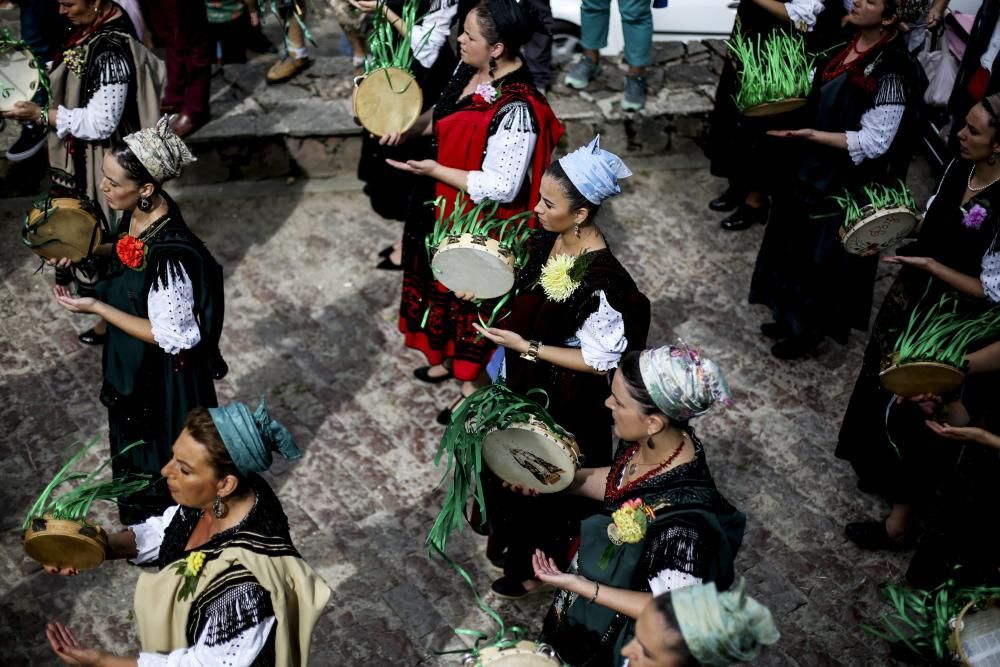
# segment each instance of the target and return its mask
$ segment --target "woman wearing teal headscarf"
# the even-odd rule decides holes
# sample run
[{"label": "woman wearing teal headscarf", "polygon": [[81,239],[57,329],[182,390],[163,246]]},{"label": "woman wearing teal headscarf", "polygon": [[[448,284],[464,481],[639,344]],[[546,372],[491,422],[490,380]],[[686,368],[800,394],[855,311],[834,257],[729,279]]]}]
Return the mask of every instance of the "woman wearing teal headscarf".
[{"label": "woman wearing teal headscarf", "polygon": [[567,664],[606,667],[617,664],[622,649],[634,633],[635,623],[653,595],[711,581],[724,590],[734,582],[734,561],[744,533],[746,517],[725,500],[715,486],[707,464],[704,448],[688,421],[706,412],[716,401],[731,402],[728,387],[718,366],[695,350],[681,344],[623,355],[606,404],[611,409],[615,434],[624,441],[610,467],[580,469],[570,492],[603,502],[603,510],[582,522],[579,551],[568,573],[561,572],[554,561],[539,550],[533,557],[536,577],[560,589],[543,625],[542,640],[554,647]]},{"label": "woman wearing teal headscarf", "polygon": [[[275,494],[258,474],[270,468],[274,451],[291,460],[301,456],[289,431],[270,417],[263,403],[254,411],[241,402],[216,408],[191,410],[173,447],[173,456],[161,471],[176,504],[162,514],[110,537],[110,558],[128,558],[137,564],[156,565],[157,571],[140,574],[135,596],[135,615],[143,651],[136,656],[116,656],[98,649],[83,648],[70,630],[57,621],[48,625],[47,636],[56,655],[66,664],[152,667],[156,665],[193,664],[243,666],[269,665],[306,667],[312,630],[331,593],[325,582],[303,560],[290,539],[287,519]],[[47,567],[46,571],[72,576],[76,570]]]}]

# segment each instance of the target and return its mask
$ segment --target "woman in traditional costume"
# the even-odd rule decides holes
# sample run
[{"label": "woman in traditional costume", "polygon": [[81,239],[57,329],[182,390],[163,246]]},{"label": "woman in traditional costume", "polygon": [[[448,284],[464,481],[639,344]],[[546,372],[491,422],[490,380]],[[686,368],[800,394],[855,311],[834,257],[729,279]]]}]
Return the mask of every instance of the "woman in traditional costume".
[{"label": "woman in traditional costume", "polygon": [[958,134],[960,157],[949,164],[930,203],[916,241],[899,249],[896,256],[882,260],[902,266],[876,317],[860,371],[842,423],[836,455],[851,462],[857,474],[859,489],[884,497],[893,506],[885,521],[870,521],[848,524],[847,535],[865,548],[901,548],[907,541],[911,510],[930,491],[920,471],[935,478],[945,461],[925,458],[929,447],[946,455],[956,452],[955,448],[926,446],[913,449],[930,437],[917,414],[908,419],[916,429],[910,445],[899,451],[891,444],[886,426],[886,409],[894,397],[880,383],[879,376],[918,303],[935,304],[945,293],[963,294],[962,307],[971,317],[1000,301],[1000,245],[998,241],[1000,225],[1000,94],[986,98],[968,112],[964,127]]},{"label": "woman in traditional costume", "polygon": [[[74,296],[66,286],[54,287],[56,301],[70,312],[98,314],[109,323],[103,362],[101,401],[108,409],[112,456],[129,444],[141,439],[147,444],[114,459],[113,469],[116,478],[131,472],[156,473],[170,457],[170,447],[180,434],[186,414],[195,406],[213,406],[217,403],[214,380],[223,377],[227,369],[219,351],[224,305],[221,268],[204,245],[186,225],[175,202],[162,190],[162,184],[179,175],[183,167],[195,160],[183,142],[169,128],[164,118],[154,127],[129,135],[105,155],[102,191],[110,207],[124,213],[115,231],[111,262],[102,280],[95,286],[96,297]],[[163,511],[171,502],[165,489],[160,484],[141,494],[130,497],[119,506],[123,522],[133,523]]]},{"label": "woman in traditional costume", "polygon": [[907,6],[897,0],[856,1],[847,21],[859,30],[848,46],[818,68],[811,98],[814,120],[813,128],[769,131],[772,136],[804,139],[794,183],[775,193],[774,210],[758,255],[748,300],[770,306],[774,320],[761,325],[762,334],[779,340],[770,351],[779,359],[794,359],[806,355],[828,335],[843,345],[851,329],[867,330],[878,258],[847,254],[838,235],[840,220],[835,203],[828,197],[875,183],[893,185],[906,174],[912,147],[909,137],[910,119],[915,108],[918,69],[896,26],[906,15]]},{"label": "woman in traditional costume", "polygon": [[[110,558],[128,558],[134,563],[155,566],[157,571],[140,574],[135,592],[135,613],[142,650],[137,656],[116,656],[102,650],[83,647],[69,629],[55,621],[47,626],[47,637],[57,656],[66,664],[152,667],[156,665],[307,666],[312,631],[331,594],[327,585],[302,558],[291,541],[286,514],[268,484],[258,474],[270,468],[273,450],[290,460],[301,456],[289,431],[269,415],[263,403],[255,412],[241,402],[221,407],[192,409],[162,471],[175,503],[162,514],[110,536]],[[75,576],[76,570],[45,567],[49,572]]]},{"label": "woman in traditional costume", "polygon": [[659,595],[648,602],[636,621],[634,638],[622,650],[622,667],[723,667],[737,663],[753,663],[760,647],[775,644],[780,637],[769,609],[744,593],[742,580],[737,589],[720,593],[714,583],[700,584],[677,589],[671,593]]},{"label": "woman in traditional costume", "polygon": [[[140,129],[142,117],[154,118],[159,105],[159,93],[154,81],[162,80],[163,67],[136,38],[134,26],[127,13],[117,4],[108,0],[66,0],[59,3],[59,11],[74,28],[60,52],[56,54],[49,78],[51,86],[51,106],[42,107],[30,101],[17,103],[14,110],[3,115],[24,122],[33,122],[56,131],[49,134],[49,171],[52,197],[85,197],[103,212],[105,231],[112,219],[110,208],[101,193],[103,159],[109,145]],[[106,342],[106,324],[102,321],[79,336],[82,343],[97,345]],[[72,280],[69,276],[59,275],[57,281],[66,285]]]},{"label": "woman in traditional costume", "polygon": [[724,590],[734,582],[733,563],[745,530],[745,516],[726,501],[715,486],[707,464],[704,447],[688,423],[690,419],[706,412],[716,401],[730,402],[729,390],[717,365],[689,347],[669,346],[623,355],[607,403],[612,412],[615,434],[631,445],[621,446],[612,466],[578,470],[571,492],[603,502],[605,511],[583,520],[579,551],[569,573],[562,573],[554,560],[539,550],[533,558],[537,578],[560,589],[543,625],[542,640],[556,648],[562,659],[573,665],[612,665],[634,633],[634,623],[652,597],[678,588],[711,581]]},{"label": "woman in traditional costume", "polygon": [[[538,202],[538,184],[563,129],[543,96],[532,86],[530,72],[517,54],[536,28],[524,13],[526,4],[510,0],[483,0],[466,16],[459,42],[461,62],[435,107],[424,114],[404,136],[383,137],[384,143],[395,144],[407,138],[433,133],[437,148],[437,160],[388,161],[395,168],[436,179],[436,195],[445,200],[449,216],[459,191],[464,190],[473,203],[486,199],[501,203],[497,216],[506,218],[532,209]],[[453,377],[462,382],[462,396],[473,393],[494,345],[480,336],[473,326],[479,320],[477,305],[459,299],[434,279],[423,243],[433,226],[434,209],[426,207],[422,215],[409,217],[404,230],[404,275],[399,326],[407,346],[422,351],[431,365],[416,369],[415,376],[426,382],[438,383]],[[461,397],[438,418],[446,423]]]},{"label": "woman in traditional costume", "polygon": [[[523,394],[536,387],[546,391],[548,411],[560,426],[573,434],[588,467],[609,466],[612,460],[611,413],[604,406],[608,392],[608,372],[616,368],[623,352],[645,348],[650,318],[649,302],[608,247],[595,218],[603,201],[621,192],[618,180],[632,174],[618,156],[600,148],[598,136],[587,145],[551,164],[540,181],[540,199],[534,210],[544,231],[532,242],[529,262],[518,278],[519,293],[502,328],[475,327],[488,339],[511,353],[503,354],[507,386]],[[536,548],[559,549],[558,544],[569,544],[580,529],[570,506],[575,499],[557,495],[527,498],[494,489],[490,504],[491,536],[489,554],[494,561],[503,560],[505,576],[493,584],[494,591],[507,597],[519,597],[536,587],[531,560]],[[581,261],[583,272],[572,268]]]}]

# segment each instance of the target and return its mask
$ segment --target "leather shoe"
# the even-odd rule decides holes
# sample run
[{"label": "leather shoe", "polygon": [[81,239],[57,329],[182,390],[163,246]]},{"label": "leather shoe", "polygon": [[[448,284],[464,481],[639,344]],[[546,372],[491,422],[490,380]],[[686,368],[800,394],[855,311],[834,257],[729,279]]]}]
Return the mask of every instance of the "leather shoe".
[{"label": "leather shoe", "polygon": [[172,117],[169,123],[170,129],[180,138],[185,138],[194,132],[201,125],[195,122],[193,118],[186,113],[181,113]]},{"label": "leather shoe", "polygon": [[286,57],[277,61],[268,71],[266,75],[266,80],[269,85],[277,84],[285,82],[291,79],[312,65],[312,60],[309,58],[302,58]]},{"label": "leather shoe", "polygon": [[439,376],[437,375],[433,376],[429,375],[430,365],[418,368],[413,371],[414,376],[419,380],[431,384],[438,384],[452,378],[453,376],[452,372],[449,368],[447,373]]},{"label": "leather shoe", "polygon": [[789,333],[786,328],[777,322],[765,322],[760,325],[760,332],[766,337],[774,339],[781,339],[787,337]]},{"label": "leather shoe", "polygon": [[769,216],[769,208],[767,205],[757,208],[753,208],[742,204],[736,211],[726,218],[721,221],[720,225],[722,229],[729,231],[737,231],[744,230],[756,224],[766,224]]},{"label": "leather shoe", "polygon": [[805,335],[801,336],[792,336],[780,341],[771,347],[771,354],[775,357],[782,360],[797,360],[806,357],[812,353],[822,340],[823,337],[818,335]]},{"label": "leather shoe", "polygon": [[402,264],[397,264],[393,262],[387,255],[376,265],[376,269],[390,271],[402,271],[403,269]]},{"label": "leather shoe", "polygon": [[742,205],[742,198],[738,197],[732,188],[728,188],[723,193],[709,202],[708,207],[712,210],[718,212],[730,212]]},{"label": "leather shoe", "polygon": [[884,521],[866,521],[862,522],[855,522],[847,524],[845,528],[845,535],[849,540],[862,549],[871,550],[904,551],[913,548],[912,542],[906,539],[899,541],[892,538],[887,534]]},{"label": "leather shoe", "polygon": [[521,582],[505,576],[494,581],[491,586],[494,593],[500,598],[515,600],[524,598],[534,594],[550,591],[553,587],[549,584],[541,583],[530,591],[524,588]]},{"label": "leather shoe", "polygon": [[78,335],[78,339],[83,343],[87,345],[104,345],[107,339],[107,333],[99,334],[92,328]]},{"label": "leather shoe", "polygon": [[383,258],[387,257],[391,255],[394,249],[394,245],[389,245],[378,252],[377,257]]}]

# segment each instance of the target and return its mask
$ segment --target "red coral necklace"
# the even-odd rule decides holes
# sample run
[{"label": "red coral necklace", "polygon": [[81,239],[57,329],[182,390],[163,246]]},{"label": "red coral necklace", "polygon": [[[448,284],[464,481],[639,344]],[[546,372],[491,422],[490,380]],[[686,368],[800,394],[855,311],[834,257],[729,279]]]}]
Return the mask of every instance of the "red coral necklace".
[{"label": "red coral necklace", "polygon": [[134,218],[130,219],[129,229],[128,233],[122,235],[115,244],[116,254],[125,266],[137,271],[145,270],[148,247],[147,241],[152,237],[169,222],[170,218],[168,213],[150,225],[136,236],[132,235],[131,231]]},{"label": "red coral necklace", "polygon": [[[687,433],[682,433],[681,441],[675,449],[664,462],[658,465],[648,472],[618,488],[616,480],[620,479],[624,480],[624,468],[637,454],[640,444],[634,444],[611,470],[607,478],[605,494],[606,502],[617,503],[623,495],[644,481],[660,473],[666,469],[673,463],[683,450],[687,437]],[[634,475],[635,464],[631,464],[630,470]]]}]

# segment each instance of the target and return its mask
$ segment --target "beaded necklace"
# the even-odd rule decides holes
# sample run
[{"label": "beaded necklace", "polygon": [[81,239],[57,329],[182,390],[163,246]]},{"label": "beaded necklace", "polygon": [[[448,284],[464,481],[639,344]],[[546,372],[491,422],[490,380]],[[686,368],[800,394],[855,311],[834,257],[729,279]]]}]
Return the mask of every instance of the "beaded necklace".
[{"label": "beaded necklace", "polygon": [[[895,33],[890,31],[869,48],[860,51],[857,46],[861,37],[860,33],[856,34],[849,44],[848,48],[844,49],[833,58],[824,68],[822,77],[824,82],[828,82],[845,72],[860,65],[868,54],[886,43],[894,37]],[[845,62],[848,56],[852,52],[859,56],[850,62]]]},{"label": "beaded necklace", "polygon": [[607,503],[616,504],[622,496],[635,487],[660,473],[670,466],[682,451],[686,440],[686,436],[666,460],[648,472],[618,488],[617,481],[620,477],[624,482],[624,468],[635,456],[641,444],[637,443],[627,450],[626,455],[621,457],[612,468],[607,478],[605,493],[605,499]]}]

